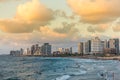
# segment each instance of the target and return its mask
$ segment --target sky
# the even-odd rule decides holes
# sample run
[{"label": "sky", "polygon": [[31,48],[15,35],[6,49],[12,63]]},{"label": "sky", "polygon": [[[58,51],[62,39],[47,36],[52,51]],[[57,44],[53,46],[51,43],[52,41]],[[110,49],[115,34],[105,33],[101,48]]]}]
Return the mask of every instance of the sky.
[{"label": "sky", "polygon": [[0,54],[8,54],[10,50],[15,50],[17,49],[30,47],[33,44],[39,43],[41,45],[46,42],[48,42],[53,45],[53,50],[57,50],[57,48],[62,47],[73,47],[73,51],[77,51],[77,43],[81,41],[84,41],[93,37],[98,36],[102,39],[116,38],[120,38],[120,10],[119,6],[120,0],[51,0],[4,0],[0,0]]}]

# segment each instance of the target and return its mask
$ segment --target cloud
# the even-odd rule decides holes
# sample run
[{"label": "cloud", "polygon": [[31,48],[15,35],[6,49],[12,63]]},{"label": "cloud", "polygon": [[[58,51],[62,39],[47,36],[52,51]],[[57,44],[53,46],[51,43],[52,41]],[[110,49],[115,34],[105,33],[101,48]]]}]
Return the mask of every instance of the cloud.
[{"label": "cloud", "polygon": [[51,20],[52,19],[52,15],[53,13],[51,9],[49,9],[45,6],[38,1],[40,0],[33,0],[31,1],[30,1],[24,4],[22,4],[18,6],[15,18],[19,19],[20,20],[31,22],[32,21],[38,21],[42,22]]},{"label": "cloud", "polygon": [[87,29],[88,32],[95,33],[95,29],[91,26],[90,25]]},{"label": "cloud", "polygon": [[[63,22],[61,26],[62,27],[57,27],[53,29],[53,31],[58,33],[61,34],[65,34],[67,36],[64,38],[60,38],[56,41],[66,42],[64,41],[77,41],[80,37],[79,33],[80,33],[78,29],[74,26],[76,26],[76,23],[72,22],[71,23],[65,22]],[[61,39],[62,39],[62,40],[61,41]]]},{"label": "cloud", "polygon": [[77,14],[81,17],[81,21],[88,23],[94,24],[99,23],[103,23],[115,20],[116,19],[119,17],[120,17],[120,10],[119,6],[120,0],[67,0],[68,4],[76,14]]},{"label": "cloud", "polygon": [[104,32],[108,29],[109,25],[107,24],[101,24],[99,25],[94,29],[99,32]]},{"label": "cloud", "polygon": [[60,33],[56,32],[48,27],[46,26],[42,27],[40,27],[40,32],[42,36],[50,37],[55,38],[64,38],[68,36],[64,33]]},{"label": "cloud", "polygon": [[17,9],[16,16],[14,18],[10,19],[0,19],[0,30],[4,32],[13,33],[30,33],[34,31],[34,30],[38,30],[39,32],[39,27],[42,26],[43,26],[49,23],[50,19],[51,21],[53,17],[52,12],[53,11],[47,8],[37,0],[33,0],[28,2],[27,3],[19,5]]},{"label": "cloud", "polygon": [[93,32],[91,33],[100,32],[101,33],[106,31],[108,29],[109,25],[107,24],[98,24],[100,25],[93,26],[89,26],[87,29],[88,32]]},{"label": "cloud", "polygon": [[37,25],[45,25],[42,23],[43,24],[38,23],[40,24],[36,23],[30,23],[24,22],[17,20],[13,19],[9,20],[10,19],[6,20],[7,19],[3,20],[0,20],[0,30],[4,32],[11,33],[30,33],[34,31],[35,30],[39,29],[39,26]]},{"label": "cloud", "polygon": [[72,36],[73,35],[78,32],[78,29],[75,28],[76,23],[70,23],[70,24],[66,22],[64,22],[62,23],[63,27],[61,28],[56,28],[53,30],[59,33],[66,33]]},{"label": "cloud", "polygon": [[116,20],[113,27],[112,28],[114,32],[120,32],[120,19],[119,19],[117,20]]},{"label": "cloud", "polygon": [[54,13],[54,17],[58,17],[57,18],[59,17],[71,20],[77,20],[75,19],[81,20],[77,18],[79,18],[79,16],[73,13],[69,14],[68,15],[65,11],[61,10],[55,10]]},{"label": "cloud", "polygon": [[113,31],[115,32],[119,32],[120,30],[120,24],[119,26],[113,27]]},{"label": "cloud", "polygon": [[20,1],[18,0],[0,0],[0,2],[4,2],[13,1]]}]

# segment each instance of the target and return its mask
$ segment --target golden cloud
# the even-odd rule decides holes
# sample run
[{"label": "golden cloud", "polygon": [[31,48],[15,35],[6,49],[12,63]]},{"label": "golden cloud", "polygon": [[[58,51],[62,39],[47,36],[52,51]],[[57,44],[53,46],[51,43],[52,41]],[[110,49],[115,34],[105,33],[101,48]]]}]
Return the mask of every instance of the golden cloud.
[{"label": "golden cloud", "polygon": [[112,27],[113,31],[116,32],[120,32],[120,18],[118,19],[117,20],[113,22]]},{"label": "golden cloud", "polygon": [[84,22],[91,23],[102,23],[114,20],[119,17],[120,17],[120,10],[119,6],[120,0],[67,0],[68,4],[73,10],[74,12],[80,16],[82,21]]},{"label": "golden cloud", "polygon": [[78,37],[79,30],[75,27],[76,25],[76,23],[72,22],[71,23],[63,22],[62,25],[62,27],[55,28],[54,31],[61,34],[66,34],[68,39],[70,39],[74,38],[75,40],[75,37]]},{"label": "golden cloud", "polygon": [[89,26],[88,28],[87,26],[87,31],[93,33],[95,33],[95,29],[91,26]]},{"label": "golden cloud", "polygon": [[11,1],[20,1],[18,0],[0,0],[0,2],[5,2],[8,1],[6,2]]},{"label": "golden cloud", "polygon": [[120,24],[119,26],[113,27],[113,31],[118,32],[120,31]]},{"label": "golden cloud", "polygon": [[100,24],[96,26],[89,26],[87,29],[88,32],[93,32],[91,33],[100,32],[104,32],[108,29],[109,25],[107,24]]},{"label": "golden cloud", "polygon": [[0,20],[0,30],[4,32],[11,33],[30,33],[34,31],[34,30],[38,30],[39,28],[38,24],[39,25],[45,25],[42,23],[29,23],[17,20],[13,19],[8,20],[10,19],[7,20],[7,19],[3,20]]},{"label": "golden cloud", "polygon": [[108,29],[109,25],[107,24],[101,24],[99,25],[94,29],[99,32],[104,32]]},{"label": "golden cloud", "polygon": [[0,19],[0,30],[4,32],[13,33],[30,33],[34,31],[35,30],[39,30],[40,25],[41,26],[44,26],[46,24],[51,20],[53,16],[52,14],[52,10],[51,10],[47,8],[37,0],[33,0],[31,1],[30,1],[24,4],[19,5],[17,9],[16,16],[14,18],[10,19]]},{"label": "golden cloud", "polygon": [[53,14],[52,10],[49,9],[38,1],[39,0],[33,0],[31,1],[30,1],[24,4],[18,6],[17,11],[15,18],[19,19],[20,20],[32,22],[30,21],[41,21],[42,22],[50,20],[52,17],[52,12]]},{"label": "golden cloud", "polygon": [[63,33],[59,33],[54,31],[48,27],[46,26],[42,27],[40,27],[40,32],[42,36],[52,37],[55,38],[53,37],[57,38],[55,37],[59,38],[63,38],[67,37],[67,35]]}]

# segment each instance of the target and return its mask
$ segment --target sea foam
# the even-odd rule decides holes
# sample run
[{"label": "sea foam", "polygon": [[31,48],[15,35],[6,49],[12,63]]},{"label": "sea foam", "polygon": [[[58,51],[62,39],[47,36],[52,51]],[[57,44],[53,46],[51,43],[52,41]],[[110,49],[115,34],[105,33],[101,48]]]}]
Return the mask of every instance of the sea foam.
[{"label": "sea foam", "polygon": [[54,80],[66,80],[70,78],[70,75],[64,75],[60,77],[58,77]]}]

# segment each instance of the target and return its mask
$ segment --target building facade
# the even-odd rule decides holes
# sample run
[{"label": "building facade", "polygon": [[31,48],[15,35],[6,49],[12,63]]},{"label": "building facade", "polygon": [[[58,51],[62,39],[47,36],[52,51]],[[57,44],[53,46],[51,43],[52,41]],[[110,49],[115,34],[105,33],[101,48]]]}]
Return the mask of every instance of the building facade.
[{"label": "building facade", "polygon": [[87,41],[88,42],[80,42],[78,45],[78,53],[81,54],[100,54],[98,53],[103,54],[104,53],[105,54],[109,53],[107,54],[114,54],[112,53],[117,54],[119,54],[119,39],[109,39],[108,41],[106,40],[102,41],[97,37],[96,37],[92,39]]},{"label": "building facade", "polygon": [[103,47],[101,41],[98,37],[96,37],[92,39],[91,42],[91,53],[94,54],[103,53]]},{"label": "building facade", "polygon": [[59,50],[60,54],[64,54],[65,50],[64,52],[64,48],[58,48],[58,52]]},{"label": "building facade", "polygon": [[79,42],[81,43],[78,43],[78,54],[83,54],[83,42]]},{"label": "building facade", "polygon": [[43,55],[50,55],[51,53],[51,45],[48,43],[43,43],[45,44],[41,46],[41,51]]},{"label": "building facade", "polygon": [[70,47],[70,54],[72,54],[73,50],[72,52],[72,47]]},{"label": "building facade", "polygon": [[109,45],[108,43],[108,48],[115,49],[115,51],[116,49],[115,54],[119,54],[119,39],[111,39],[108,41]]},{"label": "building facade", "polygon": [[113,39],[115,40],[115,44],[116,54],[119,54],[119,39]]}]

